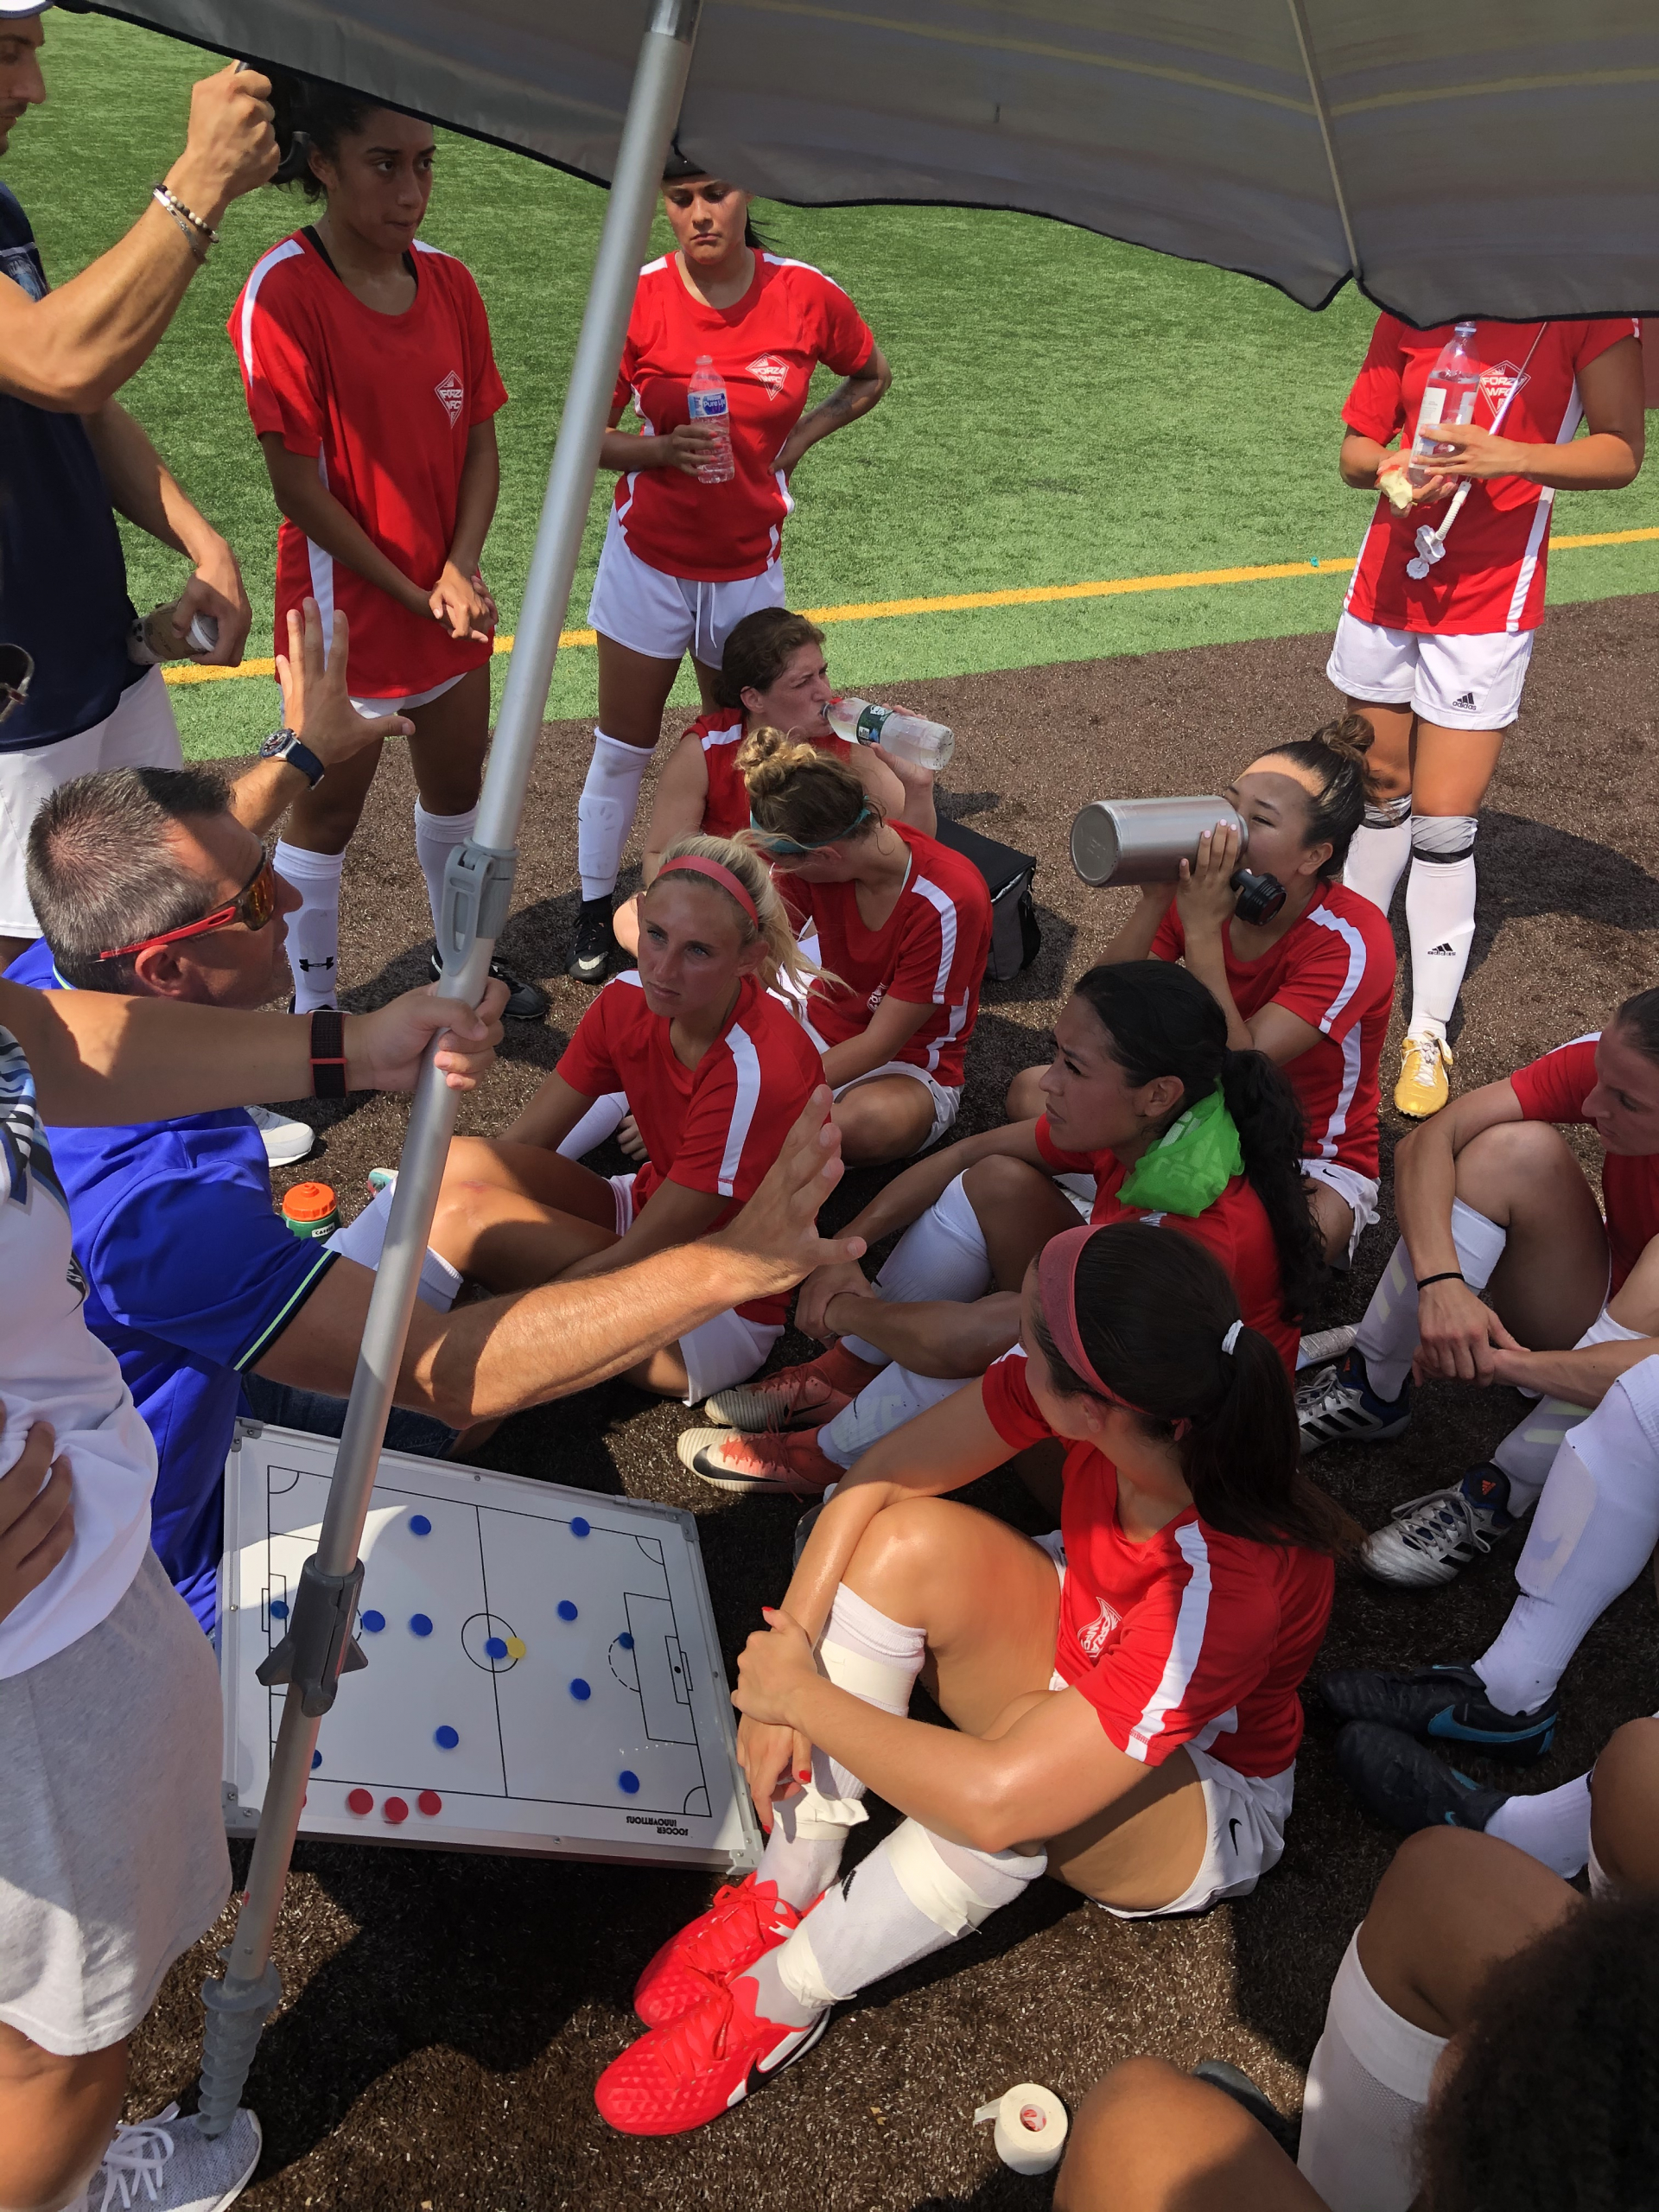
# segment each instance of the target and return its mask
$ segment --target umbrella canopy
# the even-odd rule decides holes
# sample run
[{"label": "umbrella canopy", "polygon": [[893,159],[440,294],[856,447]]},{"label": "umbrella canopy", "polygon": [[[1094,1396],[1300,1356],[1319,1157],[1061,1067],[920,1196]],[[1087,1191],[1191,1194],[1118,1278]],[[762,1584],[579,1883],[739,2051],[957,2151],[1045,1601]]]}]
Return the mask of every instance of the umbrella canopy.
[{"label": "umbrella canopy", "polygon": [[[810,206],[880,200],[1005,208],[1056,217],[1124,240],[1258,276],[1308,308],[1322,306],[1351,274],[1376,302],[1424,327],[1465,315],[1522,320],[1659,308],[1659,17],[1648,1],[1397,0],[1382,11],[1358,0],[706,0],[677,143],[694,159],[767,197]],[[646,11],[643,0],[151,0],[108,11],[218,48],[328,77],[608,183]]]}]

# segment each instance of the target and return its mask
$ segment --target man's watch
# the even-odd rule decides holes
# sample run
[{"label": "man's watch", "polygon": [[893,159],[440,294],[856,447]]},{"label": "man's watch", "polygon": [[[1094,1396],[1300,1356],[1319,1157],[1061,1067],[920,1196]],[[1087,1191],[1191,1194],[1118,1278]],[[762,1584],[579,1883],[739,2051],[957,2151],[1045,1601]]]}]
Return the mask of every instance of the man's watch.
[{"label": "man's watch", "polygon": [[324,764],[302,741],[294,731],[285,727],[275,731],[264,741],[258,749],[258,757],[263,760],[282,759],[304,775],[312,789],[315,788],[325,774]]}]

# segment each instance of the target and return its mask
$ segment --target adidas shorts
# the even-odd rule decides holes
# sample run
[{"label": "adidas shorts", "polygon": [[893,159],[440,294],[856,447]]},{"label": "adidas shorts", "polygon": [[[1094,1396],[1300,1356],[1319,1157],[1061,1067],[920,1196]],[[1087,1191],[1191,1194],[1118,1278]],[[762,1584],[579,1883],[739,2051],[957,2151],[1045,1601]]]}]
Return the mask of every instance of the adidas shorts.
[{"label": "adidas shorts", "polygon": [[[1114,1916],[1128,1919],[1193,1916],[1230,1898],[1248,1895],[1283,1854],[1285,1828],[1294,1797],[1294,1764],[1276,1777],[1243,1777],[1210,1753],[1191,1745],[1185,1747],[1199,1778],[1206,1808],[1207,1844],[1198,1871],[1182,1894],[1163,1907],[1141,1909],[1101,1906]],[[1061,1532],[1055,1530],[1033,1539],[1051,1557],[1063,1587],[1067,1569]],[[1065,1690],[1065,1680],[1057,1671],[1050,1678],[1050,1690]]]},{"label": "adidas shorts", "polygon": [[1482,731],[1505,730],[1516,720],[1535,633],[1531,630],[1442,636],[1391,628],[1360,620],[1345,612],[1340,617],[1325,674],[1337,688],[1355,702],[1409,706],[1419,718],[1442,728]]},{"label": "adidas shorts", "polygon": [[[760,1370],[783,1332],[781,1325],[759,1322],[730,1309],[678,1337],[678,1347],[687,1371],[688,1385],[683,1402],[690,1406],[747,1379]],[[608,1177],[614,1199],[616,1235],[625,1235],[634,1219],[632,1198],[633,1173]]]},{"label": "adidas shorts", "polygon": [[719,668],[729,632],[750,612],[785,604],[785,572],[778,561],[755,576],[721,582],[676,578],[644,563],[631,550],[613,506],[588,608],[588,621],[598,632],[640,655],[677,662],[689,649],[704,667]]}]

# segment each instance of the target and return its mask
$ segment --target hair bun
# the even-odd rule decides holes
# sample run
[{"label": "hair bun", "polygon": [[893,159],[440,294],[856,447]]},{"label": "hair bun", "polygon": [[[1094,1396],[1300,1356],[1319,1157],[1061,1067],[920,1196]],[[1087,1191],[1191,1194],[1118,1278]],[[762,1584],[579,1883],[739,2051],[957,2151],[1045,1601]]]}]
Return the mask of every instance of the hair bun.
[{"label": "hair bun", "polygon": [[1339,756],[1363,762],[1375,743],[1375,728],[1369,718],[1361,714],[1351,712],[1325,724],[1313,734],[1313,741],[1321,744]]},{"label": "hair bun", "polygon": [[741,742],[736,765],[753,796],[776,789],[794,770],[823,758],[817,748],[773,728],[762,726],[751,732]]}]

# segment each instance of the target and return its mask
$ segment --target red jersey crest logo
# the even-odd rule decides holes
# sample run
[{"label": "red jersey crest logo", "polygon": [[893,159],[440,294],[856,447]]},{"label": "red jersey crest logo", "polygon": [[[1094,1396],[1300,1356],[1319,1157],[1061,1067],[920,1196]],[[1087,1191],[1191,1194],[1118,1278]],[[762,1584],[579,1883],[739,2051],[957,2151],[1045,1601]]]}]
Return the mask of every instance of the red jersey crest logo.
[{"label": "red jersey crest logo", "polygon": [[1484,369],[1479,379],[1479,390],[1495,416],[1513,394],[1532,379],[1518,365],[1506,359],[1495,366]]},{"label": "red jersey crest logo", "polygon": [[763,354],[757,357],[747,365],[748,370],[766,389],[769,400],[776,398],[783,390],[789,374],[789,364],[775,355]]},{"label": "red jersey crest logo", "polygon": [[465,403],[465,387],[458,372],[452,369],[435,388],[435,395],[443,405],[452,427],[459,422]]},{"label": "red jersey crest logo", "polygon": [[1077,1640],[1086,1656],[1094,1661],[1100,1657],[1110,1638],[1120,1625],[1121,1617],[1104,1599],[1096,1597],[1099,1618],[1082,1630]]}]

